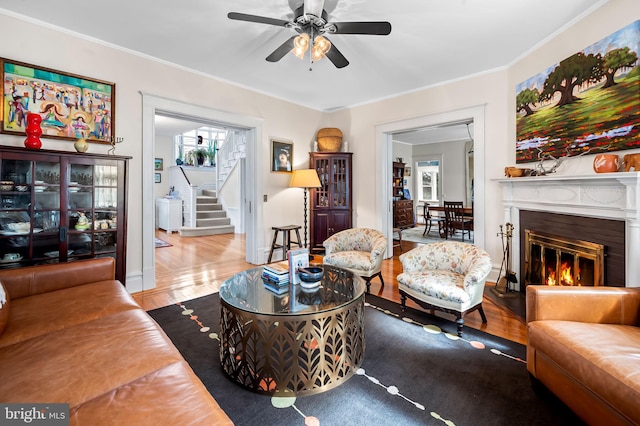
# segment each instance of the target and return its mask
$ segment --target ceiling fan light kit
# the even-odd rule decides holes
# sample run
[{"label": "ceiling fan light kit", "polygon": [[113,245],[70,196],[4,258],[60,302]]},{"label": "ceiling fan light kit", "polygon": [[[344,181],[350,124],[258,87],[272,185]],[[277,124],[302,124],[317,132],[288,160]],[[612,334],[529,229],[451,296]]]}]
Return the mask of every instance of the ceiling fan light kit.
[{"label": "ceiling fan light kit", "polygon": [[293,29],[300,35],[291,37],[274,50],[265,60],[272,62],[277,62],[290,52],[303,60],[307,50],[310,50],[311,63],[326,57],[338,68],[346,67],[349,63],[342,53],[323,35],[331,34],[389,35],[391,31],[391,24],[387,22],[329,22],[327,13],[324,9],[324,0],[305,0],[303,5],[296,10],[294,20],[290,21],[234,12],[228,14],[228,19],[279,26]]},{"label": "ceiling fan light kit", "polygon": [[291,51],[299,58],[304,60],[304,53],[308,50],[309,44],[309,34],[303,33],[294,38],[294,47]]}]

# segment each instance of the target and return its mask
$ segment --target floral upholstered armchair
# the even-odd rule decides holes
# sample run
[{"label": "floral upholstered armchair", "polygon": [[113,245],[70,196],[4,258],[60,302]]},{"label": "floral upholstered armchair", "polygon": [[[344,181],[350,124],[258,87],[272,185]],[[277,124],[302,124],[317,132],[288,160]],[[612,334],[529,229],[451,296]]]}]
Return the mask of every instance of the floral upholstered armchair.
[{"label": "floral upholstered armchair", "polygon": [[370,290],[370,283],[373,277],[378,276],[384,287],[384,282],[381,273],[382,262],[387,246],[387,239],[381,232],[374,229],[364,228],[354,228],[344,230],[332,235],[323,242],[325,253],[323,263],[346,269],[360,276],[365,279],[368,293]]},{"label": "floral upholstered armchair", "polygon": [[407,297],[413,300],[425,309],[435,309],[456,315],[457,335],[461,336],[464,323],[464,315],[475,310],[479,310],[483,323],[487,322],[482,306],[483,291],[486,279],[491,270],[491,260],[488,254],[482,249],[471,244],[451,241],[444,241],[420,246],[400,256],[400,260],[403,266],[403,272],[397,278],[402,305],[405,309]]}]

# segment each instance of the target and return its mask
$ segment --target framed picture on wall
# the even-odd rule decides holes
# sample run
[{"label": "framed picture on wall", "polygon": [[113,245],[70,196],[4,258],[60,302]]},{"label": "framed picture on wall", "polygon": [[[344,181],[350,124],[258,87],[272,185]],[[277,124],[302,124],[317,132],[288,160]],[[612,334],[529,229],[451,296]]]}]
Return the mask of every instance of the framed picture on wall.
[{"label": "framed picture on wall", "polygon": [[154,182],[157,183],[161,183],[161,173],[155,173],[154,176]]},{"label": "framed picture on wall", "polygon": [[155,158],[154,166],[156,171],[162,171],[163,169],[163,159],[161,158]]},{"label": "framed picture on wall", "polygon": [[279,140],[271,139],[271,172],[285,172],[289,173],[293,171],[292,161],[293,159],[293,143]]},{"label": "framed picture on wall", "polygon": [[410,177],[411,175],[411,167],[405,167],[404,174],[405,177]]},{"label": "framed picture on wall", "polygon": [[2,100],[0,133],[25,135],[27,113],[35,113],[41,116],[42,137],[75,140],[81,138],[91,142],[110,144],[115,133],[115,84],[86,77],[7,59],[0,58],[0,95]]}]

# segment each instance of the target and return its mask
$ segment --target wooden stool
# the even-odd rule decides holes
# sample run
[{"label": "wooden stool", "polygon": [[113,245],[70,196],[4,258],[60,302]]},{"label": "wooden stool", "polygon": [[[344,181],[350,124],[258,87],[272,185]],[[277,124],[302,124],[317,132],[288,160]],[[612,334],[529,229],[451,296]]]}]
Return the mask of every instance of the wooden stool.
[{"label": "wooden stool", "polygon": [[[274,235],[267,263],[271,263],[272,257],[275,250],[282,247],[283,255],[282,261],[287,259],[287,251],[291,249],[291,244],[297,244],[298,247],[302,247],[300,235],[299,231],[301,228],[301,226],[295,225],[287,225],[289,226],[276,227],[272,227],[272,230],[275,230]],[[277,237],[279,232],[283,232],[282,240],[282,244],[277,244]],[[295,231],[297,237],[297,241],[291,239],[291,231]]]}]

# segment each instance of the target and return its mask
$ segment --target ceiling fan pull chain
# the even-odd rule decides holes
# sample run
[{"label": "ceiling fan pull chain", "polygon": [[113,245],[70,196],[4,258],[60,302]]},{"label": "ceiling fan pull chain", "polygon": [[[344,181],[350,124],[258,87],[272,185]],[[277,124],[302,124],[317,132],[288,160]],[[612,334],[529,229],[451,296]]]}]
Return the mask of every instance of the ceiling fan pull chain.
[{"label": "ceiling fan pull chain", "polygon": [[311,26],[310,29],[310,45],[309,54],[310,62],[309,71],[312,71],[313,62],[313,51],[315,43],[314,30],[313,26]]}]

